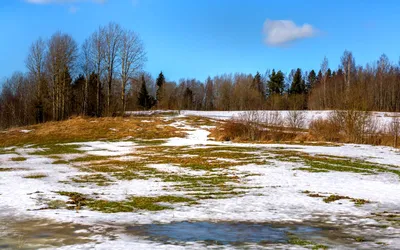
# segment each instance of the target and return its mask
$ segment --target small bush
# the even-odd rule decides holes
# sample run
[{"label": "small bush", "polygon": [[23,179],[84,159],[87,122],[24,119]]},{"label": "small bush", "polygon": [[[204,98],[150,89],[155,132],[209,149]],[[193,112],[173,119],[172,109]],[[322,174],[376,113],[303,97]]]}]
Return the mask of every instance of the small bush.
[{"label": "small bush", "polygon": [[383,132],[379,129],[380,127],[376,120],[373,117],[370,112],[350,110],[345,111],[333,111],[327,118],[311,121],[309,128],[310,133],[315,139],[336,142],[357,143],[378,144],[382,144],[385,136]]},{"label": "small bush", "polygon": [[305,125],[306,119],[305,114],[303,111],[291,110],[292,111],[288,111],[288,114],[285,121],[287,126],[288,127],[296,129],[300,129],[304,127]]},{"label": "small bush", "polygon": [[333,121],[328,119],[318,119],[310,122],[309,131],[311,135],[315,138],[319,140],[337,142],[341,141],[341,126]]}]

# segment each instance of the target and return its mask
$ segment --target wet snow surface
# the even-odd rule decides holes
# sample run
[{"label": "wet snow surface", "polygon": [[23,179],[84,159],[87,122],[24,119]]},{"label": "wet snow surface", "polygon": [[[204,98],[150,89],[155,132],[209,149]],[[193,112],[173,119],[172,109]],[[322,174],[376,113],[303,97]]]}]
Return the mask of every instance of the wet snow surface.
[{"label": "wet snow surface", "polygon": [[[42,245],[22,244],[22,249],[36,249],[42,246],[63,249],[193,249],[217,247],[227,249],[249,247],[272,249],[309,248],[313,246],[290,243],[290,230],[284,232],[278,228],[312,228],[307,234],[297,234],[310,241],[322,244],[331,248],[365,248],[399,249],[400,243],[400,189],[399,176],[393,173],[385,172],[370,174],[331,171],[327,172],[311,172],[298,170],[304,163],[281,159],[268,158],[266,164],[252,163],[236,164],[228,168],[214,169],[213,174],[225,174],[235,176],[241,181],[234,184],[244,192],[239,195],[221,198],[200,199],[196,204],[173,204],[171,209],[157,211],[137,210],[132,212],[104,213],[84,208],[78,211],[65,209],[43,209],[50,200],[68,201],[68,196],[59,195],[56,191],[76,192],[109,201],[120,201],[132,196],[188,195],[184,190],[178,189],[174,184],[155,177],[144,179],[120,180],[110,176],[111,185],[100,186],[95,183],[74,183],[70,179],[87,174],[80,169],[88,163],[71,163],[67,161],[60,164],[52,164],[57,160],[49,156],[31,154],[40,149],[28,147],[8,148],[9,152],[0,154],[0,221],[20,221],[36,219],[48,220],[53,223],[71,223],[75,225],[84,225],[84,229],[69,233],[73,237],[86,238],[88,242]],[[178,120],[171,125],[187,130],[187,138],[171,138],[162,146],[173,147],[205,148],[217,146],[248,147],[250,152],[257,148],[263,150],[286,150],[302,152],[312,155],[326,155],[351,158],[385,165],[389,168],[396,169],[400,166],[400,152],[391,148],[349,144],[336,147],[272,144],[248,144],[215,142],[209,139],[209,126],[196,126],[185,120]],[[143,146],[129,141],[112,142],[96,141],[92,142],[73,143],[82,154],[59,156],[66,160],[79,156],[101,156],[128,161],[133,159],[140,160],[140,156],[129,156]],[[208,174],[207,170],[186,168],[175,164],[148,164],[148,168],[164,173],[176,175],[204,176]],[[11,240],[19,237],[18,230],[10,224],[2,224],[0,228],[0,248],[15,248],[19,243]],[[327,203],[320,197],[313,197],[308,194],[327,196],[334,194],[350,198]],[[359,206],[349,199],[362,199],[370,202]],[[249,223],[231,228],[223,228],[229,223]],[[234,240],[241,229],[240,244]],[[25,157],[25,161],[12,160],[16,156]],[[40,178],[25,178],[29,175],[44,175]],[[215,237],[207,235],[217,229]],[[44,241],[52,236],[43,234]],[[219,112],[220,116],[232,115]],[[186,230],[194,230],[184,236]]]}]

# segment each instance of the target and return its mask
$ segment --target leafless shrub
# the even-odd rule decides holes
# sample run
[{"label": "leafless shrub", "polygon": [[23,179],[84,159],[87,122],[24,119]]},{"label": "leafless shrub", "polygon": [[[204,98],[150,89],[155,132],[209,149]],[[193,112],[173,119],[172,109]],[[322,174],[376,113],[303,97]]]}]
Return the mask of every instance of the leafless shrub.
[{"label": "leafless shrub", "polygon": [[370,112],[363,111],[349,110],[344,111],[334,111],[330,118],[336,123],[341,126],[341,130],[344,134],[346,138],[349,142],[361,143],[365,143],[365,140],[368,135],[376,133],[377,128],[376,123],[372,116]]},{"label": "leafless shrub", "polygon": [[278,111],[268,111],[262,113],[262,122],[265,126],[273,128],[282,127],[284,123],[283,120],[281,113]]},{"label": "leafless shrub", "polygon": [[340,124],[334,122],[334,120],[330,119],[324,119],[320,118],[322,119],[317,119],[310,122],[309,129],[311,135],[316,139],[326,141],[331,141],[336,142],[340,141],[341,137],[340,136],[341,128]]},{"label": "leafless shrub", "polygon": [[289,140],[293,139],[296,135],[296,133],[288,132],[284,132],[284,121],[281,115],[278,111],[248,111],[242,113],[236,117],[225,123],[218,131],[218,135],[215,136],[221,140],[257,141],[261,140],[264,141],[274,141]]},{"label": "leafless shrub", "polygon": [[242,133],[246,135],[246,137],[250,139],[251,140],[255,140],[259,139],[260,135],[260,125],[262,122],[262,117],[259,112],[255,111],[247,111],[242,113],[237,117],[233,121],[241,124],[244,126],[241,126]]},{"label": "leafless shrub", "polygon": [[298,129],[300,129],[304,127],[306,119],[305,114],[303,111],[291,110],[290,112],[289,110],[286,119],[286,125],[291,128]]}]

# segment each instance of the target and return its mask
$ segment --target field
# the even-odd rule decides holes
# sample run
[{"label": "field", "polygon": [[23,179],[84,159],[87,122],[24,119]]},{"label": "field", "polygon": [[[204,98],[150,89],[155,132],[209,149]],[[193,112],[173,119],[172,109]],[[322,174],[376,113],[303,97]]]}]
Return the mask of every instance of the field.
[{"label": "field", "polygon": [[[286,144],[240,143],[216,141],[212,136],[213,129],[234,114],[226,112],[186,112],[179,114],[169,112],[157,114],[144,113],[124,118],[76,118],[61,122],[53,122],[0,132],[0,226],[0,249],[191,249],[207,248],[218,249],[398,249],[400,242],[400,151],[390,147],[334,143],[314,144],[294,143]],[[385,114],[377,114],[385,120]]]}]

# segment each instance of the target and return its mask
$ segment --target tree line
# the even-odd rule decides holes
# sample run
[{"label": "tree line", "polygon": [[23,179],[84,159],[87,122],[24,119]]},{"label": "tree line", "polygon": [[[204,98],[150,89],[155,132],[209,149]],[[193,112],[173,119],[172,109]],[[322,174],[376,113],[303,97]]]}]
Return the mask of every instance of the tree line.
[{"label": "tree line", "polygon": [[330,69],[328,59],[324,58],[319,69],[308,71],[298,68],[285,73],[280,70],[268,70],[264,73],[246,74],[242,73],[226,74],[210,77],[203,81],[195,79],[182,79],[177,82],[167,80],[161,71],[156,80],[148,73],[142,70],[147,59],[145,49],[139,35],[114,23],[99,27],[80,45],[68,34],[57,32],[47,40],[40,38],[33,42],[25,61],[27,73],[16,72],[2,82],[0,89],[0,127],[4,128],[14,126],[32,124],[55,120],[62,120],[74,115],[99,116],[109,116],[122,115],[128,110],[164,109],[223,110],[243,110],[266,109],[278,110],[289,109],[297,110],[318,109],[348,109],[386,111],[400,111],[400,65],[391,63],[386,55],[382,55],[377,61],[363,66],[357,65],[351,51],[344,51],[337,69]]}]

